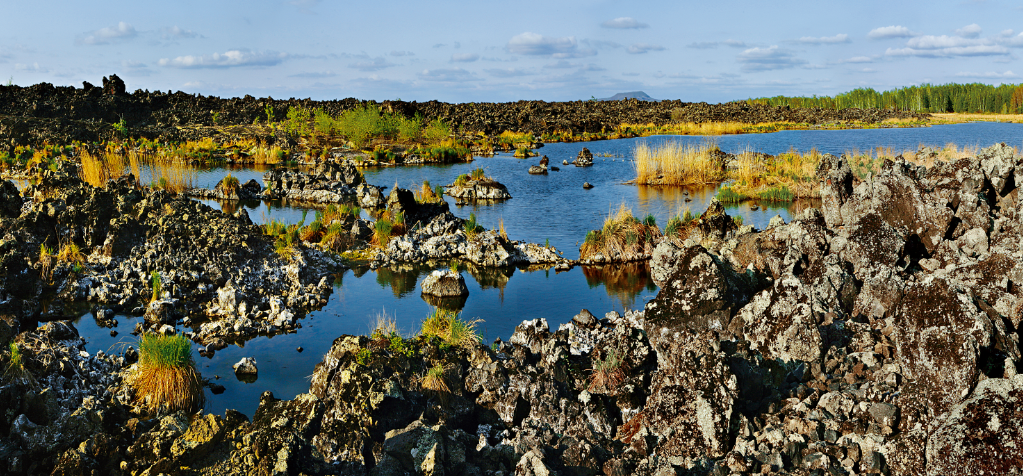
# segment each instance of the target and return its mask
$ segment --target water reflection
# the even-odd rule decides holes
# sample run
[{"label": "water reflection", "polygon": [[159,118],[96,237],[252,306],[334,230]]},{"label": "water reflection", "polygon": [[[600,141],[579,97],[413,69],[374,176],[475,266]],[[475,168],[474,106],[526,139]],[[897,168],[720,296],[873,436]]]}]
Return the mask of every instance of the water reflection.
[{"label": "water reflection", "polygon": [[621,304],[623,308],[636,308],[636,298],[641,292],[646,291],[656,292],[658,288],[652,281],[649,262],[644,261],[613,265],[583,266],[582,271],[590,288],[595,288],[603,286],[608,296],[617,299]]}]

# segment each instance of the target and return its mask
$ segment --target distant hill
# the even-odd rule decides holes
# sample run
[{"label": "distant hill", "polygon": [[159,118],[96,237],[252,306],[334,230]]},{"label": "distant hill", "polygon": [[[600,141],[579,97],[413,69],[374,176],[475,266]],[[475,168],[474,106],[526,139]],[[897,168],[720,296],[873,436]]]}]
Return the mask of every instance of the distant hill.
[{"label": "distant hill", "polygon": [[635,99],[645,101],[659,101],[647,95],[644,91],[634,91],[630,92],[618,93],[608,98],[602,98],[597,100],[604,101],[613,101],[627,99]]}]

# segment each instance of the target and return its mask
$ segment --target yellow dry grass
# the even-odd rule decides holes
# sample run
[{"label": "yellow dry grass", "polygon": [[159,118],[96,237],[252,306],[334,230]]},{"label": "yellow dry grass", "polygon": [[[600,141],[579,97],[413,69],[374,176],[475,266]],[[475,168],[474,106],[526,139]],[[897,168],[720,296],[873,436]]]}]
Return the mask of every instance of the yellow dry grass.
[{"label": "yellow dry grass", "polygon": [[721,182],[725,177],[725,165],[719,149],[715,144],[706,143],[701,145],[685,144],[674,141],[669,141],[653,147],[646,143],[639,143],[634,152],[634,163],[636,170],[638,184],[657,185],[689,185]]},{"label": "yellow dry grass", "polygon": [[1023,114],[1006,114],[984,113],[931,113],[931,123],[940,124],[950,124],[968,122],[1005,122],[1018,123],[1023,122]]},{"label": "yellow dry grass", "polygon": [[631,210],[622,202],[616,211],[610,212],[608,216],[604,221],[601,229],[589,232],[580,250],[580,259],[588,259],[599,253],[610,258],[621,257],[627,254],[637,252],[644,247],[646,242],[653,241],[662,235],[656,225],[647,225],[634,217]]},{"label": "yellow dry grass", "polygon": [[126,152],[117,148],[111,149],[97,154],[82,150],[80,157],[81,165],[79,174],[83,181],[97,187],[103,187],[107,181],[119,178],[129,173],[133,174],[137,184],[149,184],[173,193],[181,193],[191,188],[195,178],[195,170],[190,165],[162,159],[156,154],[149,151],[131,150]]},{"label": "yellow dry grass", "polygon": [[814,148],[809,153],[801,153],[793,149],[774,156],[754,152],[748,148],[736,155],[732,163],[734,168],[728,174],[734,181],[730,188],[739,194],[770,200],[780,192],[783,196],[788,196],[781,190],[786,190],[795,198],[820,198],[820,193],[815,174],[816,168],[821,158],[821,153]]}]

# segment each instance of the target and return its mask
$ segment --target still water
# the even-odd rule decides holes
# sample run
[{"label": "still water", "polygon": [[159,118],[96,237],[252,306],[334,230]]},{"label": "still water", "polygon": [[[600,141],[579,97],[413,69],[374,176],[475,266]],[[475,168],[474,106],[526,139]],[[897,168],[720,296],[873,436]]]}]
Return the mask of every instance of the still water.
[{"label": "still water", "polygon": [[[508,187],[513,199],[492,205],[458,206],[448,197],[453,214],[464,218],[473,212],[482,226],[494,230],[502,220],[510,238],[554,245],[569,258],[578,258],[578,245],[589,229],[599,228],[604,218],[623,202],[638,216],[654,215],[662,227],[670,215],[689,209],[700,214],[716,191],[712,188],[674,188],[625,185],[636,174],[631,160],[632,151],[640,141],[653,145],[669,140],[698,143],[712,139],[723,150],[734,153],[747,149],[773,154],[793,149],[806,152],[813,148],[832,154],[883,147],[898,151],[915,150],[921,145],[987,146],[1000,141],[1013,146],[1023,145],[1023,124],[976,123],[925,128],[830,131],[786,131],[769,134],[733,135],[710,138],[695,136],[669,136],[547,145],[537,151],[562,170],[541,177],[525,173],[540,158],[516,159],[505,153],[466,164],[366,169],[367,182],[388,187],[417,188],[425,179],[434,185],[450,185],[458,175],[479,167]],[[347,270],[335,281],[334,293],[326,306],[302,319],[302,328],[295,333],[268,338],[262,337],[217,352],[213,359],[197,358],[202,374],[227,388],[223,395],[209,395],[206,411],[221,413],[229,407],[252,416],[262,391],[271,391],[279,398],[289,399],[308,390],[310,375],[338,335],[368,333],[377,315],[391,316],[405,333],[412,336],[432,308],[420,297],[419,284],[431,269],[425,266],[396,270]],[[484,319],[479,328],[486,342],[509,337],[517,324],[526,319],[546,318],[554,330],[585,307],[599,317],[608,312],[642,308],[657,292],[645,267],[574,268],[569,271],[471,270],[461,269],[471,291],[462,311],[463,317]],[[110,337],[109,330],[97,327],[91,315],[85,315],[76,325],[89,341],[89,350],[115,350],[136,340],[129,333],[139,318],[118,315],[120,336]],[[743,216],[745,223],[763,229],[772,216],[781,215],[787,222],[800,208],[815,205],[804,203],[786,207],[762,207],[754,212],[748,204],[728,207],[728,214]],[[304,209],[271,202],[240,203],[257,224],[271,218],[292,223],[300,221]],[[229,171],[243,183],[251,178],[261,182],[263,170],[247,168],[198,170],[196,185],[210,188]],[[255,357],[259,368],[258,380],[249,384],[236,379],[230,366],[243,357]],[[584,146],[594,154],[594,167],[582,168],[562,164],[563,159],[571,162]],[[203,201],[218,209],[222,205],[215,201]],[[584,181],[595,187],[584,191]]]}]

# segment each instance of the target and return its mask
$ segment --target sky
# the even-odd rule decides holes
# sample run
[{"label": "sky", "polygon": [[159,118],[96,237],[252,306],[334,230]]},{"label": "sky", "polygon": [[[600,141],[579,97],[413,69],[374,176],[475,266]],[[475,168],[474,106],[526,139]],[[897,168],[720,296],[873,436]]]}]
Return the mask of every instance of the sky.
[{"label": "sky", "polygon": [[925,83],[1023,83],[1023,7],[1020,2],[988,0],[874,1],[641,1],[529,0],[415,1],[254,0],[102,1],[2,0],[0,24],[0,82],[25,86],[41,82],[81,87],[83,80],[99,85],[103,76],[118,74],[130,90],[169,90],[225,97],[243,96],[324,99],[356,98],[454,102],[559,101],[609,97],[618,92],[643,91],[657,99],[716,102],[777,95],[832,95],[864,86],[882,90]]}]

